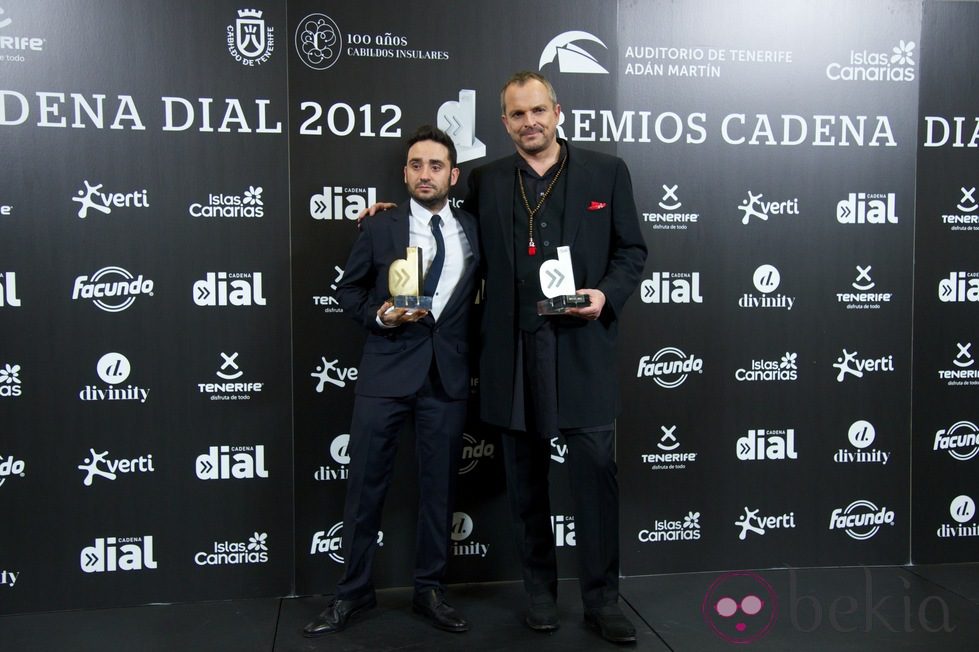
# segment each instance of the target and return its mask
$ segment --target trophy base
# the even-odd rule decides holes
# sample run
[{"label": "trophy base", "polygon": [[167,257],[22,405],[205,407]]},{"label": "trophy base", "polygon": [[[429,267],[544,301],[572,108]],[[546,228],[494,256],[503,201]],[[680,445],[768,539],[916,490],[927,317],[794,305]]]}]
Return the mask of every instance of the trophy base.
[{"label": "trophy base", "polygon": [[412,310],[420,309],[431,310],[432,306],[432,297],[426,296],[418,296],[403,295],[391,297],[394,307]]},{"label": "trophy base", "polygon": [[568,309],[575,308],[582,308],[591,305],[590,298],[587,294],[575,294],[573,295],[563,295],[542,300],[537,302],[537,314],[542,316],[547,315],[560,315],[566,313]]}]

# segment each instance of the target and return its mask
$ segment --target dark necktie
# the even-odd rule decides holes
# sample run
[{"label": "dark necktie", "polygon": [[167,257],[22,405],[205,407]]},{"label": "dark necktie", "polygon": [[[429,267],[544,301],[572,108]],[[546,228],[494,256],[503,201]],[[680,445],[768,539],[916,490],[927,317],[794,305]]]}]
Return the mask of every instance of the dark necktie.
[{"label": "dark necktie", "polygon": [[433,297],[435,294],[444,263],[444,240],[440,226],[441,218],[437,214],[432,216],[430,224],[431,230],[436,242],[436,253],[430,268],[424,280],[423,295]]}]

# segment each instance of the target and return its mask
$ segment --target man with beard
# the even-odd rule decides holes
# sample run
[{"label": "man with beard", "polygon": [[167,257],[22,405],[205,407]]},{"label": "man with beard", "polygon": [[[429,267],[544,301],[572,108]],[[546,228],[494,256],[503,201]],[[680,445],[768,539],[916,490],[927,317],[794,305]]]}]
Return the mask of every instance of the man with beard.
[{"label": "man with beard", "polygon": [[[468,622],[445,601],[441,582],[447,563],[454,495],[470,381],[467,341],[469,314],[475,292],[479,253],[476,219],[463,211],[451,209],[446,199],[459,174],[453,141],[441,130],[423,125],[409,139],[404,179],[411,200],[363,224],[348,260],[336,295],[343,309],[368,331],[356,386],[349,449],[350,462],[343,522],[344,573],[327,608],[302,630],[305,636],[314,637],[344,629],[353,617],[377,605],[371,575],[384,498],[389,486],[400,432],[407,417],[414,417],[419,492],[413,608],[437,628],[452,632],[468,631]],[[420,246],[425,274],[422,294],[433,297],[431,310],[393,307],[388,286],[388,269],[394,261],[405,258],[407,246]]]}]

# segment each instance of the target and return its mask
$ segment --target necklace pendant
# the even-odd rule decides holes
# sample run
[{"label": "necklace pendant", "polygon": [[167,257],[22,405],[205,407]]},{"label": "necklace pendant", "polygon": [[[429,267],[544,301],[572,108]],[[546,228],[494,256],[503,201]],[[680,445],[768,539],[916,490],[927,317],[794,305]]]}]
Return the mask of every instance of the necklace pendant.
[{"label": "necklace pendant", "polygon": [[536,254],[536,247],[535,242],[531,238],[528,243],[528,255],[531,256],[535,256]]}]

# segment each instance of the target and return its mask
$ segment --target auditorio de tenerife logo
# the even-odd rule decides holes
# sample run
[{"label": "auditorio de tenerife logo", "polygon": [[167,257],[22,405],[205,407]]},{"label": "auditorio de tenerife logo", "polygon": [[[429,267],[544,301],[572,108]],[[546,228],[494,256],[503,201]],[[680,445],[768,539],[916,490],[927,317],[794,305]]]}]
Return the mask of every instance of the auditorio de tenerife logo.
[{"label": "auditorio de tenerife logo", "polygon": [[567,31],[555,37],[547,44],[542,52],[539,62],[539,70],[543,70],[544,66],[557,60],[558,68],[561,73],[596,74],[610,74],[607,69],[600,65],[596,57],[578,43],[587,42],[595,43],[608,50],[607,46],[597,37],[587,32],[581,31]]}]

